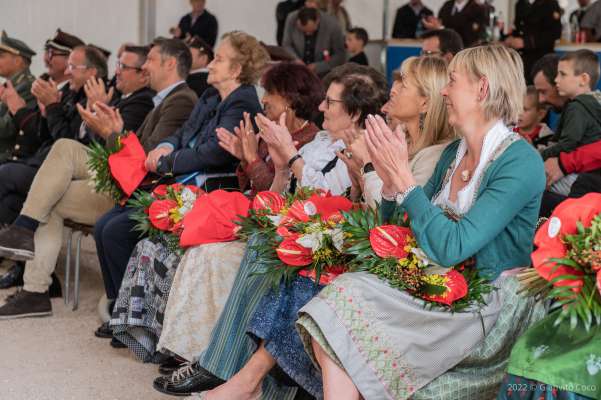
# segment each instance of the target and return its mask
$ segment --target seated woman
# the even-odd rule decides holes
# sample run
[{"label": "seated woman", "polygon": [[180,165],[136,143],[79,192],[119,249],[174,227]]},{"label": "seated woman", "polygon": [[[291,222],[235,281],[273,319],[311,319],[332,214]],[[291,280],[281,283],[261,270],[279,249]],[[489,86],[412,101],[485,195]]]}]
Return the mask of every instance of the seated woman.
[{"label": "seated woman", "polygon": [[[423,185],[428,181],[442,152],[450,140],[455,137],[455,133],[448,123],[445,105],[440,91],[447,81],[446,62],[440,57],[410,57],[403,62],[399,71],[394,74],[394,81],[390,93],[389,101],[383,106],[382,110],[390,121],[394,121],[393,128],[402,123],[406,132],[411,172],[419,185]],[[375,172],[365,142],[365,135],[359,132],[352,132],[345,140],[347,144],[346,157],[341,158],[346,162],[357,195],[361,194],[368,206],[375,208],[381,201],[382,181]]]},{"label": "seated woman", "polygon": [[418,244],[430,259],[443,266],[451,266],[473,257],[478,271],[493,281],[496,290],[485,296],[485,306],[471,312],[453,313],[426,309],[423,302],[368,273],[351,273],[340,276],[301,309],[297,323],[306,351],[319,366],[325,399],[378,399],[383,398],[406,399],[464,359],[483,339],[495,323],[508,291],[502,290],[508,280],[502,272],[511,268],[528,265],[541,197],[545,184],[544,165],[535,150],[507,127],[520,114],[525,88],[522,62],[517,52],[494,44],[462,50],[449,65],[449,82],[442,92],[447,104],[450,123],[464,136],[445,149],[432,177],[425,186],[417,186],[409,167],[407,144],[401,130],[391,131],[380,118],[369,116],[367,143],[376,171],[384,183],[382,190],[383,203],[381,207],[384,218],[398,211],[407,213]]},{"label": "seated woman", "polygon": [[[292,158],[293,179],[299,186],[326,189],[337,195],[343,194],[352,186],[345,163],[338,159],[337,153],[345,147],[341,139],[346,129],[359,129],[366,115],[378,112],[386,100],[387,86],[385,78],[372,68],[350,63],[333,69],[324,82],[327,88],[326,98],[318,108],[324,115],[324,131],[318,132],[314,140],[301,148],[298,152],[302,159],[297,158],[293,139],[285,126],[262,118],[259,125],[263,130],[261,136],[269,146],[269,151],[276,171],[272,190],[284,190],[290,179],[289,162]],[[258,235],[249,240],[246,250],[225,305],[211,334],[208,346],[204,350],[198,362],[176,371],[169,377],[160,377],[155,380],[154,387],[161,392],[176,395],[182,395],[211,389],[229,379],[243,367],[252,355],[252,343],[245,334],[246,326],[259,301],[271,286],[269,278],[255,274],[261,269],[254,246],[266,238]],[[293,399],[297,388],[284,387],[271,380],[265,380],[263,391],[265,395],[280,399]]]},{"label": "seated woman", "polygon": [[[161,352],[170,352],[188,360],[193,360],[208,343],[210,332],[222,309],[243,256],[246,243],[241,241],[205,244],[188,249],[177,268],[165,309],[165,316],[158,346]],[[282,63],[269,68],[262,77],[262,86],[265,90],[262,100],[265,116],[274,122],[286,113],[286,126],[299,148],[312,140],[319,129],[312,121],[318,112],[318,107],[324,96],[323,87],[318,77],[305,66],[293,63]],[[270,189],[275,173],[273,162],[269,156],[266,142],[255,136],[250,123],[250,118],[247,114],[242,129],[235,128],[236,136],[221,128],[217,133],[221,146],[241,161],[237,171],[241,190],[249,189],[251,194]],[[162,365],[163,371],[168,365]]]},{"label": "seated woman", "polygon": [[[260,111],[260,104],[253,85],[261,75],[268,59],[267,53],[255,38],[242,32],[231,32],[224,35],[217,49],[215,58],[209,66],[208,82],[212,85],[199,100],[187,122],[173,135],[167,138],[148,154],[146,166],[149,171],[174,175],[177,181],[194,184],[208,191],[222,187],[237,188],[235,173],[238,161],[219,146],[215,131],[219,126],[231,130],[238,125],[245,112],[254,114]],[[104,323],[95,333],[101,337],[113,337],[131,347],[137,357],[145,361],[153,360],[158,335],[154,333],[155,325],[160,325],[165,302],[158,301],[168,295],[161,290],[172,278],[180,257],[168,251],[166,246],[146,240],[139,242],[139,233],[132,229],[136,223],[128,218],[133,209],[116,208],[100,219],[95,228],[95,237],[104,278],[111,280],[118,292],[109,326]]]},{"label": "seated woman", "polygon": [[[321,397],[322,391],[319,376],[306,353],[295,327],[298,312],[323,286],[316,286],[312,279],[300,276],[288,285],[282,283],[277,291],[271,291],[263,297],[253,316],[247,329],[252,338],[257,342],[258,349],[243,369],[227,383],[207,393],[206,397],[212,399],[239,398],[244,399],[249,393],[256,394],[261,388],[261,382],[267,372],[277,363],[280,368],[304,389],[316,397]],[[447,123],[447,115],[443,98],[439,93],[446,83],[447,65],[443,59],[433,57],[409,58],[403,64],[399,75],[391,91],[391,98],[385,108],[396,118],[407,127],[414,147],[420,149],[419,153],[430,152],[429,156],[420,158],[411,166],[422,174],[424,169],[432,171],[445,145],[433,144],[442,141],[448,141],[451,130]],[[367,155],[367,149],[362,149],[356,145],[366,146],[364,136],[359,136],[352,145],[353,152],[349,164],[354,160],[359,151]],[[347,159],[348,147],[341,159]],[[247,383],[245,388],[240,382]],[[424,121],[420,128],[420,120]]]}]

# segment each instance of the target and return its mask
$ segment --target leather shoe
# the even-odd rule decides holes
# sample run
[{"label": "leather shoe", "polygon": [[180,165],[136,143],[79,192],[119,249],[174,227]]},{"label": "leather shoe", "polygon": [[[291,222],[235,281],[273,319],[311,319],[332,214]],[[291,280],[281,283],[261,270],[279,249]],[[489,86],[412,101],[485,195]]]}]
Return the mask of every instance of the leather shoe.
[{"label": "leather shoe", "polygon": [[52,273],[51,278],[52,276],[52,282],[49,288],[49,294],[50,298],[58,298],[62,297],[62,290],[61,283],[56,273]]},{"label": "leather shoe", "polygon": [[203,368],[197,362],[193,364],[187,363],[179,369],[173,372],[172,376],[162,376],[155,379],[152,386],[158,391],[162,393],[174,396],[190,396],[191,394],[210,390],[227,382],[219,378]]},{"label": "leather shoe", "polygon": [[162,375],[169,375],[187,363],[186,361],[180,358],[176,357],[170,357],[159,365],[158,372]]},{"label": "leather shoe", "polygon": [[113,337],[110,343],[111,347],[116,348],[127,348],[127,346],[123,343],[117,339]]},{"label": "leather shoe", "polygon": [[0,289],[5,289],[18,286],[23,286],[24,264],[17,261],[0,279]]},{"label": "leather shoe", "polygon": [[103,338],[112,339],[113,337],[113,332],[111,328],[110,327],[109,322],[105,322],[100,326],[97,329],[94,333],[95,336],[99,338]]}]

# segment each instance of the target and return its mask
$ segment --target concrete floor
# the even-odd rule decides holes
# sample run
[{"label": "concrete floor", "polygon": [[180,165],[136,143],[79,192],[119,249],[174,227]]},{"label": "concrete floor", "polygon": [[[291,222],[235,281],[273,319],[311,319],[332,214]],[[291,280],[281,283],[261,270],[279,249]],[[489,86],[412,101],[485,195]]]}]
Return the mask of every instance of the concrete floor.
[{"label": "concrete floor", "polygon": [[[86,237],[83,241],[80,306],[74,313],[64,303],[62,298],[52,300],[53,317],[0,321],[0,400],[147,400],[157,400],[174,399],[174,397],[162,395],[152,388],[152,381],[158,374],[156,365],[140,363],[134,359],[127,349],[115,349],[110,346],[108,339],[97,339],[92,333],[101,324],[97,311],[97,303],[103,292],[102,280],[92,240]],[[64,288],[64,253],[59,260],[57,270]],[[4,302],[4,297],[15,290],[0,290],[0,303]]]}]

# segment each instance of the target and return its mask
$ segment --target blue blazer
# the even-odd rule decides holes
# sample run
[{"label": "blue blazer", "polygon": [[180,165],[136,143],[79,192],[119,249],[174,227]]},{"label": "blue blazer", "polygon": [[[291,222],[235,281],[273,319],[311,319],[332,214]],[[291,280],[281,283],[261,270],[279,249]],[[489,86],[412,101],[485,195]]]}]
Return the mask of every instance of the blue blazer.
[{"label": "blue blazer", "polygon": [[159,146],[167,144],[173,146],[174,151],[170,154],[161,158],[158,164],[157,173],[164,174],[171,173],[175,176],[197,172],[204,173],[230,173],[235,172],[239,160],[219,146],[215,128],[221,127],[232,132],[234,127],[238,126],[243,117],[243,112],[248,112],[253,116],[262,110],[254,85],[241,85],[222,101],[218,91],[212,87],[206,90],[195,106],[188,120],[172,135],[163,140]]}]

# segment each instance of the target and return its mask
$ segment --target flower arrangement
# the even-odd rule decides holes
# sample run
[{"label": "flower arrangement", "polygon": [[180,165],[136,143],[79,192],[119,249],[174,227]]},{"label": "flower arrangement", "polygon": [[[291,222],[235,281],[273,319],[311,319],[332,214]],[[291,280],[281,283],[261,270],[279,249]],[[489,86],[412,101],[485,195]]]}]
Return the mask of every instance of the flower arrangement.
[{"label": "flower arrangement", "polygon": [[171,185],[159,185],[151,193],[139,191],[135,193],[133,198],[128,201],[128,206],[137,210],[129,217],[136,222],[135,229],[145,236],[164,241],[171,251],[181,251],[180,238],[183,228],[183,219],[193,208],[197,198],[205,192],[195,186],[176,183]]},{"label": "flower arrangement", "polygon": [[91,178],[92,185],[96,193],[104,193],[116,202],[123,202],[132,195],[147,174],[144,164],[146,155],[135,133],[131,132],[125,136],[119,136],[112,145],[104,145],[94,141],[88,146],[88,168]]},{"label": "flower arrangement", "polygon": [[327,284],[336,276],[345,271],[351,257],[343,252],[342,212],[351,209],[353,203],[341,196],[332,196],[322,191],[302,189],[295,194],[285,197],[275,192],[259,192],[252,202],[248,217],[239,220],[239,236],[247,238],[258,231],[269,238],[256,247],[263,269],[258,273],[271,275],[273,286],[278,286],[282,278],[287,282],[299,275],[308,277],[320,284]]},{"label": "flower arrangement", "polygon": [[553,299],[562,308],[554,324],[559,324],[564,320],[569,320],[572,330],[581,322],[587,331],[594,325],[601,325],[601,194],[591,193],[583,197],[564,201],[556,208],[551,216],[537,231],[534,241],[536,249],[531,256],[533,267],[520,274],[519,277],[525,290],[535,295]]},{"label": "flower arrangement", "polygon": [[485,304],[484,296],[492,291],[492,287],[487,280],[479,276],[476,269],[468,261],[447,269],[436,264],[420,249],[410,228],[408,218],[398,215],[388,224],[384,224],[379,213],[375,210],[369,208],[345,213],[342,227],[347,245],[346,253],[354,256],[350,267],[351,271],[367,271],[386,281],[393,287],[407,292],[425,301],[426,305],[442,307],[457,313],[470,307]]}]

